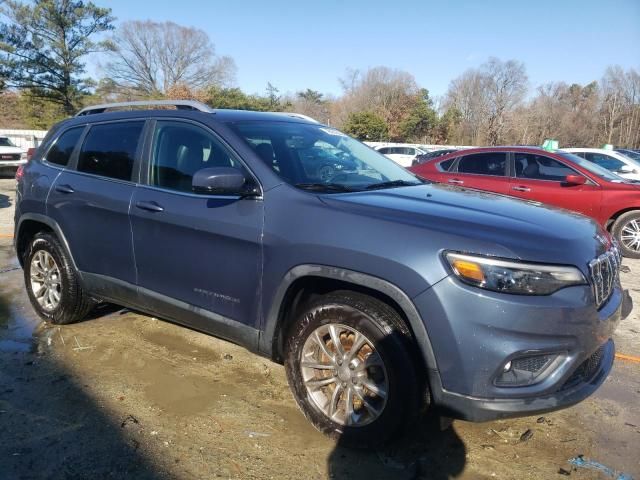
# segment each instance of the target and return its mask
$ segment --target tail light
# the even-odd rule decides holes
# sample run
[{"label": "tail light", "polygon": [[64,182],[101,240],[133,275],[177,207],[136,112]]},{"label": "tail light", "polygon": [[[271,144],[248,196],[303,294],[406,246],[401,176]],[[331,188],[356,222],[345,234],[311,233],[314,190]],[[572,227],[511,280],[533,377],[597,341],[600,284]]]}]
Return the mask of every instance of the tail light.
[{"label": "tail light", "polygon": [[24,174],[24,165],[21,165],[17,168],[15,176],[16,181],[20,181],[22,178]]}]

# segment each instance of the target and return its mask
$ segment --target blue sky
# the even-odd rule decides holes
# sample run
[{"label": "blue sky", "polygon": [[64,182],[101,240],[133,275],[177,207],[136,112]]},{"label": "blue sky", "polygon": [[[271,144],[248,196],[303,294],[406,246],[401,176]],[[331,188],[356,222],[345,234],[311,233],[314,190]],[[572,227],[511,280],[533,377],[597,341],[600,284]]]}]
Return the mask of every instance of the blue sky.
[{"label": "blue sky", "polygon": [[408,71],[415,76],[419,84],[438,96],[444,94],[449,82],[468,68],[478,66],[490,56],[506,59],[517,59],[525,63],[532,87],[551,81],[586,83],[600,78],[608,65],[618,64],[624,67],[640,69],[640,0],[587,0],[433,1],[325,0],[312,2],[275,0],[173,1],[94,0],[98,5],[111,7],[119,22],[132,19],[161,21],[170,20],[183,25],[201,28],[208,33],[219,54],[233,56],[238,68],[237,85],[249,93],[263,93],[269,81],[285,93],[309,88],[338,95],[341,91],[338,79],[348,67],[360,69],[382,65]]}]

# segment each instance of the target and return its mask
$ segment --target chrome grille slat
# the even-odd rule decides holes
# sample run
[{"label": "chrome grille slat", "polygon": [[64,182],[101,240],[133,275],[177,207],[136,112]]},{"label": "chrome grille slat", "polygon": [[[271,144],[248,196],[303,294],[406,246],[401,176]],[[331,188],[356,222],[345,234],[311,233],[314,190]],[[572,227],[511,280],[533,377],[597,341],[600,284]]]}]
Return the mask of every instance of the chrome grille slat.
[{"label": "chrome grille slat", "polygon": [[589,269],[591,276],[591,282],[597,308],[599,308],[608,300],[612,293],[618,280],[619,272],[621,264],[621,258],[620,251],[615,243],[609,250],[589,263]]}]

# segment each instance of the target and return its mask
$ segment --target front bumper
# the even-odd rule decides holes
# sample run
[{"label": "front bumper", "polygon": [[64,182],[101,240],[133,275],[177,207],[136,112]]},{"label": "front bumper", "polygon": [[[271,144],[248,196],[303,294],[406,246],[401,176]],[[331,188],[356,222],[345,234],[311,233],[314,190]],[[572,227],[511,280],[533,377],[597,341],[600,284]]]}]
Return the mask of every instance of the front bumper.
[{"label": "front bumper", "polygon": [[6,160],[0,161],[0,170],[7,169],[16,169],[21,166],[26,164],[28,160],[24,159],[22,160]]},{"label": "front bumper", "polygon": [[[508,295],[477,289],[463,284],[453,277],[448,277],[413,299],[424,321],[432,344],[438,371],[431,371],[429,376],[433,401],[445,415],[472,421],[481,421],[532,414],[563,408],[579,402],[594,392],[607,376],[612,367],[615,350],[611,337],[620,319],[624,295],[619,285],[614,290],[610,298],[600,310],[595,309],[591,287],[585,286],[568,287],[548,296],[530,296]],[[496,381],[507,361],[521,356],[555,354],[558,360],[533,383],[520,386],[502,386]],[[590,370],[589,375],[574,381],[576,372],[599,350],[598,365]]]}]

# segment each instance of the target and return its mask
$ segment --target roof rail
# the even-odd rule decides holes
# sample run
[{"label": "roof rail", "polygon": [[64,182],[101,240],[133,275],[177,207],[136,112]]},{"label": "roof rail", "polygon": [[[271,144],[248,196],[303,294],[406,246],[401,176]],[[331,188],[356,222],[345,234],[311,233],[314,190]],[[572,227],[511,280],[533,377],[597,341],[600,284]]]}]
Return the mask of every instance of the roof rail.
[{"label": "roof rail", "polygon": [[200,102],[191,100],[148,100],[144,101],[136,101],[113,103],[103,104],[86,107],[76,114],[76,116],[83,116],[102,113],[109,109],[133,107],[154,106],[173,106],[180,110],[194,110],[207,113],[215,113],[215,110]]},{"label": "roof rail", "polygon": [[291,113],[287,113],[290,117],[303,119],[306,120],[316,123],[320,123],[315,119],[309,116],[303,114],[292,112]]}]

